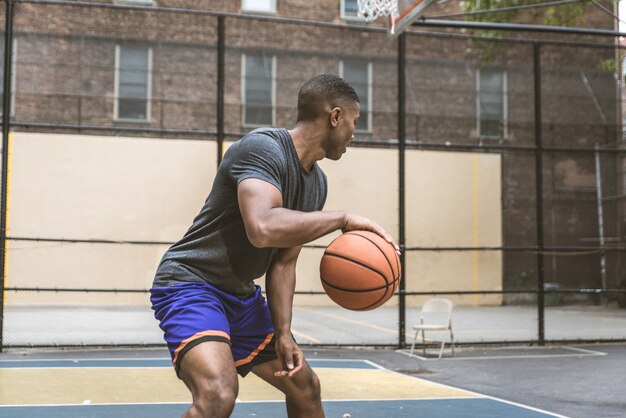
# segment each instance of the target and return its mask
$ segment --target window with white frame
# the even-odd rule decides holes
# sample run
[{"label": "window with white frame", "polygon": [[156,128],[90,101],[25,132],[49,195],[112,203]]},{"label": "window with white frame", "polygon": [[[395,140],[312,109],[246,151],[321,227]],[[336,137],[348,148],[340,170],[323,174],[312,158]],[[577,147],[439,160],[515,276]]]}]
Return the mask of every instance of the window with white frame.
[{"label": "window with white frame", "polygon": [[499,69],[481,69],[477,71],[477,124],[478,136],[482,138],[504,139],[507,134],[507,80],[506,71]]},{"label": "window with white frame", "polygon": [[356,20],[363,21],[363,18],[358,17],[358,13],[359,9],[357,0],[341,0],[340,5],[341,9],[340,10],[340,15],[341,19],[346,20]]},{"label": "window with white frame", "polygon": [[242,0],[241,5],[242,11],[247,12],[259,13],[276,14],[276,0]]},{"label": "window with white frame", "polygon": [[[13,40],[11,66],[11,116],[15,116],[15,99],[16,77],[16,67],[17,45],[17,40],[15,37]],[[0,115],[2,115],[4,110],[4,78],[5,74],[4,67],[4,62],[2,61],[0,64]],[[4,37],[0,37],[0,60],[5,60],[4,59],[5,49],[5,41]]]},{"label": "window with white frame", "polygon": [[152,54],[152,49],[144,46],[138,46],[116,45],[115,107],[115,120],[128,121],[148,122],[150,118]]},{"label": "window with white frame", "polygon": [[242,57],[242,93],[243,113],[242,118],[244,126],[273,126],[274,120],[276,57],[259,54],[244,54]]},{"label": "window with white frame", "polygon": [[341,60],[339,64],[339,73],[342,78],[355,89],[360,101],[360,117],[357,129],[358,132],[370,132],[372,129],[372,89],[373,69],[372,62],[367,60],[356,58],[347,59]]}]

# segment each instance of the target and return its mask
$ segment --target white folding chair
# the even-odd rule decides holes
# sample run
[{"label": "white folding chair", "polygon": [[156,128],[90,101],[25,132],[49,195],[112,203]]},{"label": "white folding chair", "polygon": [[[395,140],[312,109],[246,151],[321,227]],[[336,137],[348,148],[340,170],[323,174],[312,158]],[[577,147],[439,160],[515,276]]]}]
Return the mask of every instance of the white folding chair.
[{"label": "white folding chair", "polygon": [[[454,343],[452,327],[452,312],[453,304],[449,299],[443,298],[431,298],[425,302],[421,309],[420,318],[420,324],[413,327],[415,334],[411,348],[410,354],[413,354],[418,335],[421,331],[423,353],[425,356],[426,351],[425,347],[426,343],[425,336],[425,331],[449,331],[450,335],[450,342],[452,350],[452,354],[454,357]],[[442,357],[445,341],[442,339],[439,354],[439,360]]]}]

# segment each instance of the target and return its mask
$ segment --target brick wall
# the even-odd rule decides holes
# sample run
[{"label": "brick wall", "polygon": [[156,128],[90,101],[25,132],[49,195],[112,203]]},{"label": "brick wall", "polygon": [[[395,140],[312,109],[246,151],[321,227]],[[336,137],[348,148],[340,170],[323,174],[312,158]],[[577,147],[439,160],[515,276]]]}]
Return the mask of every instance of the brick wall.
[{"label": "brick wall", "polygon": [[[217,18],[213,16],[19,3],[16,8],[17,64],[16,87],[16,121],[119,127],[123,126],[214,131],[216,127],[217,61]],[[534,107],[532,45],[525,43],[478,43],[470,39],[422,35],[407,36],[407,140],[412,141],[459,144],[499,143],[517,146],[534,146]],[[249,129],[242,124],[242,54],[260,53],[277,57],[275,125],[291,127],[296,118],[296,94],[301,83],[321,72],[338,72],[338,61],[351,56],[372,62],[373,131],[359,134],[360,139],[386,141],[397,138],[396,42],[382,33],[303,25],[270,23],[255,19],[228,17],[226,21],[225,130],[236,134]],[[543,141],[546,146],[562,147],[591,146],[616,140],[621,117],[618,113],[615,78],[602,64],[614,57],[614,49],[564,46],[542,46]],[[594,161],[587,155],[561,153],[544,156],[546,239],[548,245],[583,245],[598,234],[593,189]],[[502,151],[503,244],[533,246],[536,241],[534,154],[526,151]],[[131,124],[114,121],[115,45],[148,45],[153,50],[150,122]],[[479,138],[476,126],[476,73],[487,65],[507,71],[508,137],[494,142]],[[598,255],[577,258],[558,258],[556,263],[547,263],[548,279],[590,287],[599,286]],[[340,23],[340,1],[277,0],[277,16]],[[158,0],[156,6],[240,12],[240,1]],[[534,255],[504,253],[504,284],[534,264]],[[591,6],[586,12],[584,26],[613,29],[612,19]],[[440,2],[428,12],[434,15],[458,10],[458,2]],[[608,207],[605,221],[608,235],[616,232],[617,209]],[[542,38],[594,41],[598,39],[545,34]],[[496,52],[489,61],[476,54],[477,50]],[[539,14],[528,14],[522,21],[538,22]],[[615,187],[614,180],[607,180],[607,188]],[[384,27],[383,21],[370,25]],[[515,33],[510,37],[529,36]]]}]

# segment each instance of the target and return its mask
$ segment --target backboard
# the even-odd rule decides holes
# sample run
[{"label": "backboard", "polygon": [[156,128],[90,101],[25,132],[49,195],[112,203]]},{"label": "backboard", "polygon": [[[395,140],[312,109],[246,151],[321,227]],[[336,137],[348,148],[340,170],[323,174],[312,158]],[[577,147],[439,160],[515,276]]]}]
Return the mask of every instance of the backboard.
[{"label": "backboard", "polygon": [[390,36],[397,36],[422,15],[424,11],[435,0],[397,0],[397,10],[392,12],[389,16],[388,32]]}]

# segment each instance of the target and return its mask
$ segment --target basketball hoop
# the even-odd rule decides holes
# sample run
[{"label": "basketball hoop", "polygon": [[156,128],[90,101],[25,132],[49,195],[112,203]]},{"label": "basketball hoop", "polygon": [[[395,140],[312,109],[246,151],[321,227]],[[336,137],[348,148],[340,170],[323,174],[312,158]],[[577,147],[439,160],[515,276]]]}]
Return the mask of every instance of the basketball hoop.
[{"label": "basketball hoop", "polygon": [[402,32],[422,15],[427,7],[435,2],[435,0],[357,0],[359,9],[358,16],[370,23],[380,17],[388,17],[388,34],[392,37],[398,36]]},{"label": "basketball hoop", "polygon": [[359,8],[358,16],[369,22],[373,21],[380,17],[392,15],[392,13],[397,14],[398,0],[357,0]]}]

